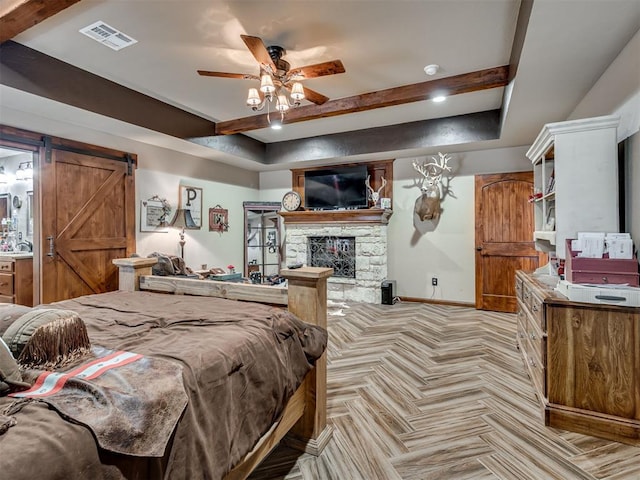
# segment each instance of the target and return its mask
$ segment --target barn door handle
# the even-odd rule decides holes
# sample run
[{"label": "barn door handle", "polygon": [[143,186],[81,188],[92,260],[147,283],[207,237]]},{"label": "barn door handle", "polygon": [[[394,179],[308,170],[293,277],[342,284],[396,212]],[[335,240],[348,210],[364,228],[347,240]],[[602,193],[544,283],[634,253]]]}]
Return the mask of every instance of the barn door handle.
[{"label": "barn door handle", "polygon": [[53,257],[55,256],[55,252],[54,237],[50,235],[51,236],[47,236],[46,239],[49,243],[49,251],[46,256]]},{"label": "barn door handle", "polygon": [[480,251],[484,248],[481,246],[477,246],[476,249],[476,251]]}]

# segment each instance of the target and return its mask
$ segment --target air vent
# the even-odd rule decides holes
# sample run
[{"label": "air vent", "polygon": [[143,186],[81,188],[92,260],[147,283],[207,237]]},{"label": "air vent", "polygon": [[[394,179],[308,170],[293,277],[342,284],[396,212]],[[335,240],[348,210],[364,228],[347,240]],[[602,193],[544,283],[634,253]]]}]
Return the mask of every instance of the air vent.
[{"label": "air vent", "polygon": [[134,44],[138,41],[121,32],[102,21],[98,21],[93,24],[79,30],[80,32],[110,48],[117,51]]}]

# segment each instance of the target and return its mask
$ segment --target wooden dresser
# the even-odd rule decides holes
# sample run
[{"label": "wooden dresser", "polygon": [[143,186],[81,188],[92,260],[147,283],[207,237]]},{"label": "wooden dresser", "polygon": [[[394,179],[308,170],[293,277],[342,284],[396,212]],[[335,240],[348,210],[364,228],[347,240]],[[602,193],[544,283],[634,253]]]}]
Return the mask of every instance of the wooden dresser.
[{"label": "wooden dresser", "polygon": [[29,306],[33,306],[33,261],[32,256],[16,256],[2,255],[0,258],[0,302],[19,304]]},{"label": "wooden dresser", "polygon": [[517,325],[517,342],[543,411],[544,423],[549,426],[640,446],[640,308],[572,302],[529,274],[520,271],[516,273],[516,289],[518,302]]}]

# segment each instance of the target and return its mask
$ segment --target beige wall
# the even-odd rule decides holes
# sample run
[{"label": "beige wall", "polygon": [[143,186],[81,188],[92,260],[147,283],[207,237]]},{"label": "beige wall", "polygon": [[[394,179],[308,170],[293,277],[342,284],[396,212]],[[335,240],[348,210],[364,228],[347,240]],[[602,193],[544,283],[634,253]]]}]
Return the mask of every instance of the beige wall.
[{"label": "beige wall", "polygon": [[[203,224],[200,230],[186,230],[184,255],[186,264],[192,268],[199,269],[205,263],[209,269],[214,266],[223,268],[232,263],[240,272],[243,266],[244,218],[243,201],[258,200],[258,189],[205,179],[185,174],[178,174],[139,168],[136,173],[136,194],[137,198],[136,209],[136,236],[138,253],[145,256],[155,251],[171,254],[180,255],[178,230],[170,229],[166,233],[156,232],[140,232],[140,202],[155,195],[166,199],[175,208],[178,202],[178,190],[180,184],[203,188]],[[229,210],[229,230],[225,232],[210,232],[208,228],[208,210],[218,205]],[[217,165],[210,165],[209,169],[215,172]],[[199,158],[191,160],[196,163]]]},{"label": "beige wall", "polygon": [[[422,224],[418,230],[414,225],[413,211],[415,200],[421,193],[413,182],[419,177],[411,165],[416,157],[395,159],[394,163],[393,212],[388,229],[388,278],[397,281],[397,295],[412,297],[442,299],[461,302],[474,302],[475,297],[474,228],[474,174],[530,170],[532,166],[525,156],[527,147],[509,148],[457,153],[449,150],[453,158],[451,163],[454,175],[449,185],[456,198],[450,197],[442,203],[443,215],[437,227],[428,232]],[[260,173],[260,199],[266,201],[279,201],[284,193],[291,188],[291,176],[289,170]],[[439,277],[439,286],[433,289],[430,284],[432,275]]]}]

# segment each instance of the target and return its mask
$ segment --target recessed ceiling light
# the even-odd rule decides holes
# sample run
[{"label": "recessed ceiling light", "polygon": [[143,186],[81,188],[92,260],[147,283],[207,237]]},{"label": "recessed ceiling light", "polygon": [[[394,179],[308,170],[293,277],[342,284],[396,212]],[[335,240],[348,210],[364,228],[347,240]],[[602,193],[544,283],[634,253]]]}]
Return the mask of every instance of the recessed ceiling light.
[{"label": "recessed ceiling light", "polygon": [[433,97],[432,100],[433,102],[438,103],[444,102],[446,100],[446,96],[438,95],[440,96]]},{"label": "recessed ceiling light", "polygon": [[439,65],[435,64],[431,64],[424,67],[424,70],[427,75],[431,76],[435,75],[438,71],[439,69]]},{"label": "recessed ceiling light", "polygon": [[271,129],[276,130],[281,130],[282,128],[282,122],[279,120],[273,120],[270,125]]}]

